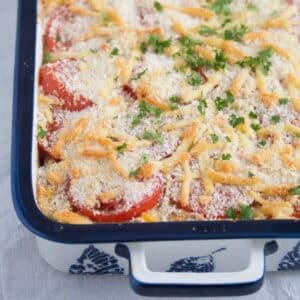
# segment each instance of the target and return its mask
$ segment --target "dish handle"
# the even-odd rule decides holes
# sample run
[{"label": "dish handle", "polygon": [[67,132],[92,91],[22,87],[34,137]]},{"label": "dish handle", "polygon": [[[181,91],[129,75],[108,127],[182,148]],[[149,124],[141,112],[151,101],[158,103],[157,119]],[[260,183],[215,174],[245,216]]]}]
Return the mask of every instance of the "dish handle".
[{"label": "dish handle", "polygon": [[115,250],[118,255],[129,260],[129,277],[130,283],[134,291],[138,294],[146,296],[216,296],[229,296],[250,294],[258,290],[262,285],[265,273],[265,256],[276,252],[278,247],[276,241],[266,242],[262,240],[252,240],[252,246],[249,252],[249,262],[245,269],[233,272],[192,273],[190,272],[170,272],[152,271],[147,267],[145,251],[148,243],[138,242],[122,244],[117,244]]}]

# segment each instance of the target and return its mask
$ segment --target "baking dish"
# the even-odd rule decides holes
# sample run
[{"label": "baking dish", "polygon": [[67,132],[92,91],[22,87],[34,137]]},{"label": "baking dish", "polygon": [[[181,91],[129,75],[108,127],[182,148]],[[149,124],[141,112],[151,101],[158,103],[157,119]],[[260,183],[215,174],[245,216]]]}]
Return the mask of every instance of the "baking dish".
[{"label": "baking dish", "polygon": [[[229,221],[215,221],[179,222],[144,224],[127,223],[116,224],[71,225],[54,222],[43,215],[36,205],[33,189],[33,178],[35,178],[36,151],[34,146],[34,100],[36,91],[37,71],[40,61],[40,34],[36,25],[37,11],[37,4],[35,0],[25,1],[19,0],[18,28],[16,49],[14,97],[12,142],[12,169],[11,174],[13,199],[16,211],[23,224],[39,237],[39,245],[40,249],[50,248],[57,243],[82,244],[119,243],[116,248],[117,254],[129,258],[130,264],[131,282],[136,291],[143,294],[170,295],[209,295],[242,294],[252,292],[258,289],[262,282],[264,271],[264,255],[275,251],[277,247],[275,242],[270,243],[269,238],[298,238],[300,234],[299,220]],[[171,274],[162,272],[150,272],[145,261],[145,252],[149,244],[143,242],[172,241],[194,240],[195,245],[202,245],[216,239],[246,239],[250,250],[245,259],[244,269],[234,272],[208,274],[188,274],[176,272]]]}]

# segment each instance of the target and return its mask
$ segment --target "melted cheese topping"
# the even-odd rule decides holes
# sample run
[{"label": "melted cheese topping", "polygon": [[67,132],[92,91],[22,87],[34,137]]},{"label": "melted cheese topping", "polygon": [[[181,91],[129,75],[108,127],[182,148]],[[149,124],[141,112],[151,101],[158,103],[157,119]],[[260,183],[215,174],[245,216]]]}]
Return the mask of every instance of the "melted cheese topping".
[{"label": "melted cheese topping", "polygon": [[[51,92],[41,85],[38,107],[38,143],[43,163],[38,170],[37,198],[40,208],[47,215],[61,222],[76,223],[91,223],[89,219],[73,210],[66,193],[66,181],[72,180],[71,192],[80,204],[91,208],[111,200],[124,200],[128,208],[150,195],[159,179],[164,191],[157,205],[134,220],[141,222],[180,220],[213,220],[227,217],[229,208],[242,216],[242,206],[250,208],[257,219],[270,218],[292,218],[294,212],[300,210],[298,193],[292,190],[300,184],[300,93],[299,26],[299,7],[287,1],[273,0],[232,1],[221,6],[221,1],[175,0],[148,1],[138,0],[111,1],[93,0],[67,1],[43,0],[41,7],[41,21],[45,34],[45,65],[52,69],[52,75],[58,83]],[[63,93],[56,92],[62,88],[78,100],[87,99],[93,104],[73,112],[60,106],[65,100]],[[47,38],[58,43],[50,53]],[[64,13],[53,17],[62,8]]]}]

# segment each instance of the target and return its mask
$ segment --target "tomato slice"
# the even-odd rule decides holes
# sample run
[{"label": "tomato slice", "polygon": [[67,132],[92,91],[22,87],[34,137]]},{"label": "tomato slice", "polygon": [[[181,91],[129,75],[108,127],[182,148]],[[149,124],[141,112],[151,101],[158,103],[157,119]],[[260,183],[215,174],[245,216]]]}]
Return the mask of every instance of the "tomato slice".
[{"label": "tomato slice", "polygon": [[300,210],[295,210],[293,214],[291,215],[294,217],[300,219]]},{"label": "tomato slice", "polygon": [[70,59],[61,60],[43,65],[40,69],[40,84],[43,88],[44,94],[49,95],[56,96],[61,103],[61,107],[63,110],[76,111],[80,111],[95,104],[90,100],[81,95],[67,89],[66,84],[60,80],[58,76],[66,74],[66,67],[68,70],[69,76],[72,76],[72,71],[75,75],[78,69],[78,61]]},{"label": "tomato slice", "polygon": [[99,209],[91,208],[86,205],[82,204],[74,198],[71,192],[71,179],[69,178],[66,184],[68,200],[73,208],[83,215],[96,222],[122,222],[127,221],[139,216],[144,212],[154,207],[158,202],[162,193],[162,185],[159,179],[156,186],[153,190],[152,194],[146,196],[139,202],[128,207],[126,205],[126,201],[127,200],[123,199],[116,201],[116,205],[113,205],[109,207],[103,206]]},{"label": "tomato slice", "polygon": [[60,51],[61,50],[66,49],[70,46],[71,42],[72,41],[65,40],[63,41],[60,33],[62,28],[66,23],[67,20],[71,18],[72,15],[66,6],[62,6],[60,7],[54,11],[47,24],[44,37],[44,41],[45,45],[50,52]]}]

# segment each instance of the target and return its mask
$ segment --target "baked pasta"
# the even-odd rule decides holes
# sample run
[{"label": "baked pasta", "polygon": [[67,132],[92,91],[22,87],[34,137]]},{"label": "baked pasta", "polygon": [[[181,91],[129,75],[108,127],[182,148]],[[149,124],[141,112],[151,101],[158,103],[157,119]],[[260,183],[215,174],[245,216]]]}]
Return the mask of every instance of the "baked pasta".
[{"label": "baked pasta", "polygon": [[39,73],[37,125],[37,141],[39,152],[39,163],[37,179],[37,201],[42,213],[60,222],[83,224],[98,222],[144,222],[196,220],[294,218],[300,218],[300,78],[299,7],[293,1],[245,0],[158,0],[45,0],[40,3],[39,21],[43,31],[43,58]]}]

